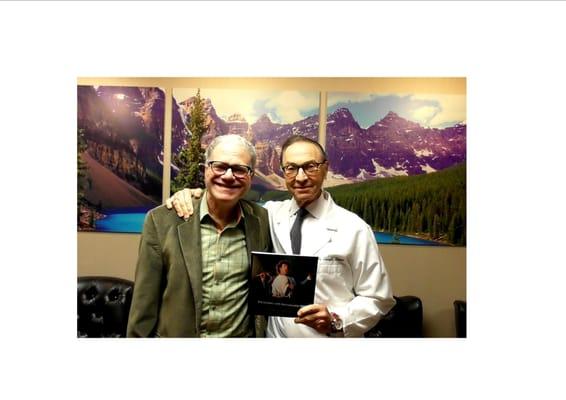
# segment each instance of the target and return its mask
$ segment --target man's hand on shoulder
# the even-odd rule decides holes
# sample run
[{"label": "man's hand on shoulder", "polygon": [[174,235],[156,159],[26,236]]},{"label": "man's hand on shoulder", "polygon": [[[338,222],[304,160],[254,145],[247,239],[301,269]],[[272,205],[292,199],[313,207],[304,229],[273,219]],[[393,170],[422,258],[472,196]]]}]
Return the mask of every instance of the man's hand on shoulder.
[{"label": "man's hand on shoulder", "polygon": [[169,198],[165,202],[167,208],[170,209],[174,208],[178,216],[187,219],[194,213],[191,196],[197,199],[202,198],[203,190],[199,188],[195,189],[187,189],[187,188],[176,192]]}]

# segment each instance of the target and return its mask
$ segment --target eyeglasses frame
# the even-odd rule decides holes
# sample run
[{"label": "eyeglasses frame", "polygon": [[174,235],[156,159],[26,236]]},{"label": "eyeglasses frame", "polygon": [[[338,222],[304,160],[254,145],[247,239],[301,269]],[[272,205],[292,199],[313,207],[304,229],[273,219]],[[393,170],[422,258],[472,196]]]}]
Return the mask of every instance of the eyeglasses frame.
[{"label": "eyeglasses frame", "polygon": [[[254,169],[247,165],[237,164],[229,164],[225,162],[221,161],[213,160],[211,161],[207,161],[204,165],[210,168],[210,169],[215,176],[221,176],[227,173],[228,169],[230,169],[234,177],[239,179],[243,179],[254,174]],[[215,163],[219,163],[223,164],[227,166],[225,171],[222,173],[216,173],[212,165]],[[247,171],[246,175],[240,176],[242,177],[238,176],[234,173],[234,167],[238,167],[246,169]]]},{"label": "eyeglasses frame", "polygon": [[[291,178],[295,178],[298,174],[300,169],[302,169],[304,174],[309,176],[313,176],[317,174],[320,170],[320,166],[327,163],[328,160],[323,160],[322,162],[310,161],[304,163],[300,165],[294,164],[295,163],[290,163],[285,166],[281,166],[281,170],[282,170],[285,177]],[[294,165],[297,169],[296,168],[296,173],[293,175],[289,175],[286,169],[288,167],[292,165]],[[307,172],[305,168],[308,164],[313,164],[317,167],[316,168],[313,172]]]}]

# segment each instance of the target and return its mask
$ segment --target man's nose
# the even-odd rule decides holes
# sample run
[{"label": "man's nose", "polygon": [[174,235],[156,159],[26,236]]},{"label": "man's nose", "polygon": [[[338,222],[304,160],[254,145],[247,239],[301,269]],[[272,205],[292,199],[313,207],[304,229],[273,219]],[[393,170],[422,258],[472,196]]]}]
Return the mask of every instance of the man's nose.
[{"label": "man's nose", "polygon": [[223,175],[222,173],[222,178],[233,179],[235,178],[233,174],[232,169],[229,167]]},{"label": "man's nose", "polygon": [[307,180],[307,176],[304,171],[302,167],[299,167],[295,180],[302,181],[303,181]]}]

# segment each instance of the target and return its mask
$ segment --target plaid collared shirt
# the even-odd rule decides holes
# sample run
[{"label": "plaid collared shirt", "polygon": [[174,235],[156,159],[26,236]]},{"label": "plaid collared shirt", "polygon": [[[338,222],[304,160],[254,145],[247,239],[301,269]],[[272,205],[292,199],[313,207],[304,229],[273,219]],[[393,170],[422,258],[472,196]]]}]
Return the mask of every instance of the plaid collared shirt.
[{"label": "plaid collared shirt", "polygon": [[243,222],[244,215],[240,208],[239,213],[239,218],[226,226],[222,231],[218,231],[209,215],[205,193],[200,204],[200,220],[202,262],[203,267],[202,298],[201,337],[248,337],[253,335],[248,314],[248,273],[249,269],[248,258]]}]

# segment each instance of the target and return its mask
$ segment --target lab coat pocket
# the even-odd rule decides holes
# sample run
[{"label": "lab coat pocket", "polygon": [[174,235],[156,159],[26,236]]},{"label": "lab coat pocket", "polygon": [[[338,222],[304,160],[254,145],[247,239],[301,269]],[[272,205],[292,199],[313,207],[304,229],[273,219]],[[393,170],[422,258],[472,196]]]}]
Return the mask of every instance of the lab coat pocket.
[{"label": "lab coat pocket", "polygon": [[342,257],[336,256],[329,256],[320,258],[318,266],[318,273],[330,275],[343,275],[347,267],[346,262]]}]

